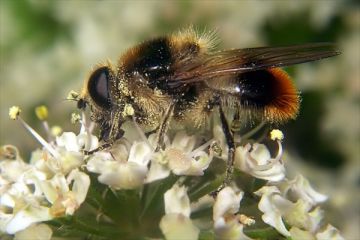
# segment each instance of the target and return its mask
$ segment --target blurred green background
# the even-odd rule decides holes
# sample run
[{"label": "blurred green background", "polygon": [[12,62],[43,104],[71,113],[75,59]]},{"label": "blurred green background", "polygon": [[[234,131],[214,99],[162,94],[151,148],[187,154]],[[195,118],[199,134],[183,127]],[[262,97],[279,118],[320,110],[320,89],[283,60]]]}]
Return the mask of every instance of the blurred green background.
[{"label": "blurred green background", "polygon": [[290,170],[302,172],[318,189],[331,197],[326,206],[328,220],[342,231],[346,239],[359,239],[360,213],[360,98],[360,10],[358,1],[323,0],[319,1],[184,1],[72,1],[0,0],[0,144],[13,144],[18,146],[23,156],[29,157],[32,150],[40,145],[16,122],[8,119],[8,108],[13,105],[19,105],[23,109],[22,116],[29,124],[43,134],[41,126],[32,109],[41,104],[46,104],[50,111],[49,121],[51,125],[59,125],[66,131],[77,131],[77,127],[70,124],[70,116],[75,107],[75,103],[64,100],[70,90],[80,90],[84,78],[96,63],[109,59],[114,62],[123,51],[135,44],[151,37],[176,31],[192,24],[199,29],[217,30],[221,41],[219,48],[242,48],[268,45],[272,46],[312,42],[335,42],[343,53],[338,57],[288,68],[302,94],[302,106],[299,118],[282,127],[286,137],[284,144],[289,153],[287,159]]}]

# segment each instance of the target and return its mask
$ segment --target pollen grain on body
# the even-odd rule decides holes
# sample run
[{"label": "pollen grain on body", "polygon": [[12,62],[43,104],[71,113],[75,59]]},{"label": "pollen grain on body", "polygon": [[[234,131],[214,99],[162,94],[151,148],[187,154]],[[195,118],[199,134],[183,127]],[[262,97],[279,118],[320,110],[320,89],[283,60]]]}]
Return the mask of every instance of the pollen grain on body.
[{"label": "pollen grain on body", "polygon": [[135,111],[131,104],[126,104],[123,111],[123,115],[124,117],[129,116],[133,116],[135,112]]}]

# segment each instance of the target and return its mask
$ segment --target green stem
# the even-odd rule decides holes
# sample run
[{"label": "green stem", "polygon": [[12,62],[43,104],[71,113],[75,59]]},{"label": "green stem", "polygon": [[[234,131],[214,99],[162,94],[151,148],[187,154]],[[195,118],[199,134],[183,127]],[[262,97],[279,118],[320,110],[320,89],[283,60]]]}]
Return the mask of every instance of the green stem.
[{"label": "green stem", "polygon": [[202,187],[197,188],[190,192],[189,193],[189,197],[191,202],[198,200],[201,197],[214,191],[218,189],[219,186],[223,183],[224,177],[219,177],[214,180],[215,181],[205,183]]},{"label": "green stem", "polygon": [[241,136],[241,140],[243,141],[249,138],[260,130],[265,124],[265,122],[261,122],[261,123],[251,130],[245,134]]},{"label": "green stem", "polygon": [[250,229],[252,230],[246,229],[245,228],[244,233],[248,236],[255,239],[263,239],[270,240],[274,239],[275,240],[286,239],[286,238],[279,234],[274,228],[268,227],[269,228],[255,229]]},{"label": "green stem", "polygon": [[108,237],[123,236],[128,234],[117,229],[117,227],[113,226],[104,226],[103,224],[99,224],[95,222],[89,222],[73,216],[74,217],[57,218],[59,219],[54,220],[52,225],[60,225],[58,224],[64,225],[68,227],[70,231],[82,232],[86,234],[87,235],[94,235],[96,236],[110,238]]}]

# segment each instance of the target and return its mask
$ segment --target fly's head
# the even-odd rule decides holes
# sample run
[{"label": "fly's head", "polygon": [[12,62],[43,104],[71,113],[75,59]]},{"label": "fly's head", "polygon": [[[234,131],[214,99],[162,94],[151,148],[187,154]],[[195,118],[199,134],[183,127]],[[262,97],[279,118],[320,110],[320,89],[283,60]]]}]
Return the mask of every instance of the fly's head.
[{"label": "fly's head", "polygon": [[89,74],[89,76],[85,81],[80,95],[78,99],[77,106],[80,109],[85,109],[86,105],[90,107],[92,121],[96,122],[100,130],[100,140],[104,140],[105,142],[114,141],[123,136],[123,131],[121,130],[121,126],[127,117],[131,116],[131,110],[126,102],[127,97],[125,95],[123,90],[125,87],[123,86],[125,81],[122,77],[123,75],[117,73],[109,62],[98,66]]}]

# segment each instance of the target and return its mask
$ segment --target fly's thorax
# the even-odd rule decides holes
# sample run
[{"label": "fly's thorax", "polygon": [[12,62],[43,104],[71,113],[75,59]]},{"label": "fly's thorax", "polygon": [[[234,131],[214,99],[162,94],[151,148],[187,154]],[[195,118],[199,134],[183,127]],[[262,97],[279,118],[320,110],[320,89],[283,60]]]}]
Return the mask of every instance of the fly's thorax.
[{"label": "fly's thorax", "polygon": [[166,94],[161,90],[157,88],[151,88],[148,84],[147,80],[140,73],[135,72],[132,74],[127,76],[125,81],[121,85],[121,91],[124,97],[125,107],[124,111],[133,113],[132,117],[134,117],[138,124],[140,124],[144,129],[154,130],[159,124],[167,108],[170,104],[172,100],[171,96]]}]

